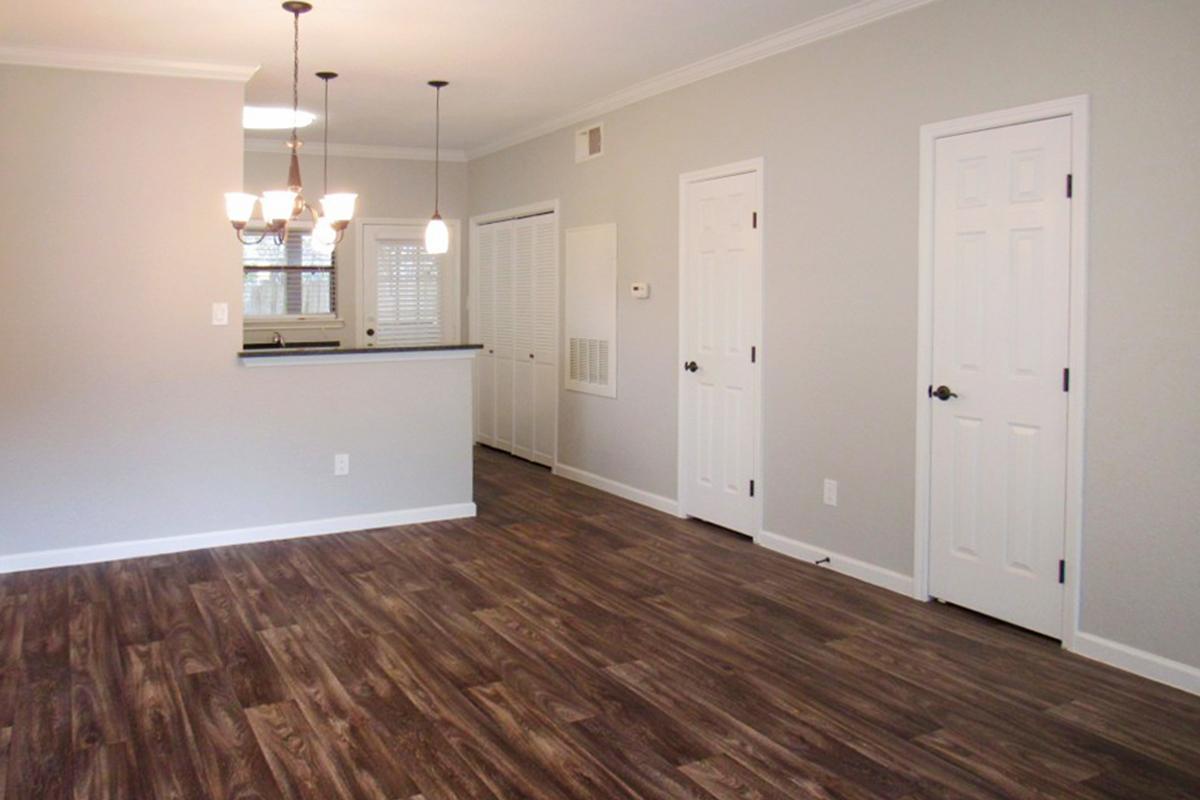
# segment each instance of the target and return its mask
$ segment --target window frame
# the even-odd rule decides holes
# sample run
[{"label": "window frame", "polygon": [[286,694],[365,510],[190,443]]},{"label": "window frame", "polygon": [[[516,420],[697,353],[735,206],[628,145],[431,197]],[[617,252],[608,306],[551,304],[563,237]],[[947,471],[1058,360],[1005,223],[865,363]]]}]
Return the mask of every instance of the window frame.
[{"label": "window frame", "polygon": [[[329,327],[333,325],[340,327],[344,324],[340,313],[340,303],[334,303],[334,311],[322,314],[246,315],[243,299],[243,323],[245,327],[264,328],[269,329],[285,325],[292,327]],[[334,253],[331,257],[332,293],[336,297],[338,280],[339,266],[335,247]],[[265,222],[253,221],[247,225],[245,235],[250,239],[265,232]],[[313,223],[305,221],[296,221],[288,225],[289,232],[312,232]],[[244,251],[240,266],[244,288],[246,266],[244,262]],[[270,267],[264,267],[261,271],[271,271]]]}]

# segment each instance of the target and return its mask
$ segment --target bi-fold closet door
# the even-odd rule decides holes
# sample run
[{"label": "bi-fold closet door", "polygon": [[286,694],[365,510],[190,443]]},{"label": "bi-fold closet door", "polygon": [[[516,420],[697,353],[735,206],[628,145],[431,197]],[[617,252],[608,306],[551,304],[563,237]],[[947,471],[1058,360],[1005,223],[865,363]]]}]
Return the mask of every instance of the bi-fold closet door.
[{"label": "bi-fold closet door", "polygon": [[476,361],[476,437],[479,442],[539,463],[553,465],[555,452],[558,360],[558,235],[556,214],[550,213],[475,226],[474,314],[472,322],[474,338],[485,346]]}]

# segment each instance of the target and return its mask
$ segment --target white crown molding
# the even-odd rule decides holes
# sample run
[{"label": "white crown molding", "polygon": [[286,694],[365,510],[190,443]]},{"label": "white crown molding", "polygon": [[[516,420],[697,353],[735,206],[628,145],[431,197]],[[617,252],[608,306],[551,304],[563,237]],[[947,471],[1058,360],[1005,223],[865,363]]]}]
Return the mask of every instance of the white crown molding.
[{"label": "white crown molding", "polygon": [[[433,161],[435,156],[434,148],[406,147],[341,143],[329,143],[329,155],[337,157],[426,161]],[[286,141],[247,137],[244,148],[246,152],[282,154],[287,152]],[[440,159],[444,162],[466,162],[467,156],[466,151],[442,148]],[[324,148],[321,142],[304,142],[300,154],[320,156],[324,154]]]},{"label": "white crown molding", "polygon": [[475,159],[577,124],[643,100],[733,69],[848,31],[929,3],[934,0],[863,0],[854,5],[748,43],[638,83],[569,113],[467,151],[467,158]]},{"label": "white crown molding", "polygon": [[247,82],[259,69],[259,65],[242,65],[158,59],[111,53],[64,49],[23,47],[0,45],[0,64],[5,64],[171,77],[212,79],[241,82]]}]

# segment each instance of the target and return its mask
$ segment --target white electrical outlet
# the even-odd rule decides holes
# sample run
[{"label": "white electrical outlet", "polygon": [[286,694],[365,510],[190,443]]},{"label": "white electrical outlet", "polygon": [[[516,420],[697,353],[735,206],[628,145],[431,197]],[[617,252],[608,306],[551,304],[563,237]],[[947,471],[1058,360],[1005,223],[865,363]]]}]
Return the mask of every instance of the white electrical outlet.
[{"label": "white electrical outlet", "polygon": [[225,326],[229,324],[229,307],[228,303],[218,302],[212,304],[212,326]]},{"label": "white electrical outlet", "polygon": [[838,506],[837,492],[838,494],[838,485],[837,481],[830,479],[825,479],[823,486],[823,501],[825,505],[834,506]]},{"label": "white electrical outlet", "polygon": [[350,458],[348,454],[335,454],[334,459],[334,476],[347,476],[350,472]]}]

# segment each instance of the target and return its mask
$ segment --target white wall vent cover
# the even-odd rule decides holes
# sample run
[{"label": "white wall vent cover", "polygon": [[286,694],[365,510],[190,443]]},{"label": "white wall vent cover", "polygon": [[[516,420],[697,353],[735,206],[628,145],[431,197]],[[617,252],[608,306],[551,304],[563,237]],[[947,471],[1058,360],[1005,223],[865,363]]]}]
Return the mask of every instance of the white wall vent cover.
[{"label": "white wall vent cover", "polygon": [[604,127],[602,122],[576,131],[575,142],[575,160],[577,164],[603,155],[604,149]]},{"label": "white wall vent cover", "polygon": [[616,398],[617,229],[614,224],[567,229],[565,236],[565,322],[564,333],[567,355],[564,365],[564,383],[565,389]]}]

